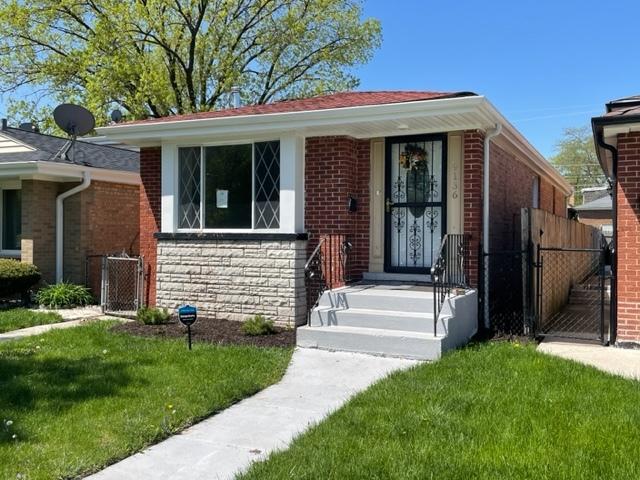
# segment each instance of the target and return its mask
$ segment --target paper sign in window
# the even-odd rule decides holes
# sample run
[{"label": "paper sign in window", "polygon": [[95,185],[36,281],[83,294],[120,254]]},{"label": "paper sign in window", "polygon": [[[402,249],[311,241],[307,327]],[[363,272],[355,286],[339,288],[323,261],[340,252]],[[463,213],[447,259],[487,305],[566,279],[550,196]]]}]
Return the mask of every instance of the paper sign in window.
[{"label": "paper sign in window", "polygon": [[216,191],[216,204],[217,208],[228,208],[228,190],[224,190],[218,189]]}]

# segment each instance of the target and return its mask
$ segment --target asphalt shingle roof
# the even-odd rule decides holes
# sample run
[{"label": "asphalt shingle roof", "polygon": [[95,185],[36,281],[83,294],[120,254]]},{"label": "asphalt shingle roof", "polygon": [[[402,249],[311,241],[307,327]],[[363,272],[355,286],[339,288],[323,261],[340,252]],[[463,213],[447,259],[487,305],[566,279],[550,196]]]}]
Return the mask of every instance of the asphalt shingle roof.
[{"label": "asphalt shingle roof", "polygon": [[612,210],[612,199],[610,195],[605,196],[589,202],[580,205],[573,208],[578,211],[593,210]]},{"label": "asphalt shingle roof", "polygon": [[126,124],[159,123],[167,122],[251,115],[255,115],[319,110],[388,104],[471,96],[477,96],[472,92],[444,92],[422,91],[370,91],[368,92],[344,92],[301,99],[285,100],[259,105],[250,105],[213,111],[153,118],[129,122]]},{"label": "asphalt shingle roof", "polygon": [[29,152],[11,153],[0,153],[0,162],[41,161],[88,166],[90,167],[133,172],[139,172],[139,154],[135,151],[109,146],[92,144],[79,139],[67,155],[71,161],[63,159],[58,155],[69,139],[8,127],[0,131],[1,134],[14,139],[35,149]]}]

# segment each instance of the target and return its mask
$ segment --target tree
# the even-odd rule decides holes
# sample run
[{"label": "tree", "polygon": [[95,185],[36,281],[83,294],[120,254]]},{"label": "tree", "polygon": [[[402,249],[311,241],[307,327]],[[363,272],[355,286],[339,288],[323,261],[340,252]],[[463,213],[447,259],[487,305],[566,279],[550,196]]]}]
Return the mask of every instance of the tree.
[{"label": "tree", "polygon": [[13,95],[27,88],[37,99],[20,103],[10,100],[12,111],[32,114],[38,111],[38,102],[76,101],[96,113],[99,125],[107,122],[107,113],[116,106],[125,110],[129,120],[211,110],[225,105],[231,86],[240,86],[243,102],[262,104],[278,99],[298,97],[355,88],[359,80],[348,70],[368,61],[381,40],[381,27],[376,19],[361,19],[362,11],[360,0],[29,0],[2,0],[0,8],[0,92]]},{"label": "tree", "polygon": [[551,162],[574,188],[575,192],[574,196],[576,205],[580,205],[582,201],[581,189],[588,187],[602,186],[606,185],[606,179],[597,158],[592,134],[589,127],[565,128],[563,137],[556,145],[557,154],[550,158]]}]

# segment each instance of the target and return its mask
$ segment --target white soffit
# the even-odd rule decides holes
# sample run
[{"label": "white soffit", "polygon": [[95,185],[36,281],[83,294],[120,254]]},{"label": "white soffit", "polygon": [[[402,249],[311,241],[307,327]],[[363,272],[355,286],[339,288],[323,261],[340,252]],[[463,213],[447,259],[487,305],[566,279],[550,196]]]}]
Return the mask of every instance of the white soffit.
[{"label": "white soffit", "polygon": [[277,137],[281,134],[307,136],[347,135],[356,138],[371,138],[469,130],[486,130],[500,123],[504,127],[502,135],[516,150],[522,152],[522,158],[539,173],[548,175],[567,196],[573,189],[566,181],[524,137],[483,95],[396,103],[318,110],[250,115],[114,125],[98,128],[98,133],[119,142],[141,146],[159,146],[166,143],[233,141],[237,139]]}]

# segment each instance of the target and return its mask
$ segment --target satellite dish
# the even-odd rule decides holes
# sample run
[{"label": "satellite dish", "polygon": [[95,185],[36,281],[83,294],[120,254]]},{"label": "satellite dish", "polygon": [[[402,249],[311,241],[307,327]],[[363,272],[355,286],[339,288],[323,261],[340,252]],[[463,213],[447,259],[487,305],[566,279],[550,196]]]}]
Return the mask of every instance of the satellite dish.
[{"label": "satellite dish", "polygon": [[111,112],[111,120],[116,123],[118,123],[122,120],[123,116],[122,112],[120,110],[116,109]]},{"label": "satellite dish", "polygon": [[88,110],[80,106],[72,104],[62,104],[54,109],[53,116],[56,123],[63,131],[73,138],[85,135],[93,130],[95,126],[95,118]]}]

